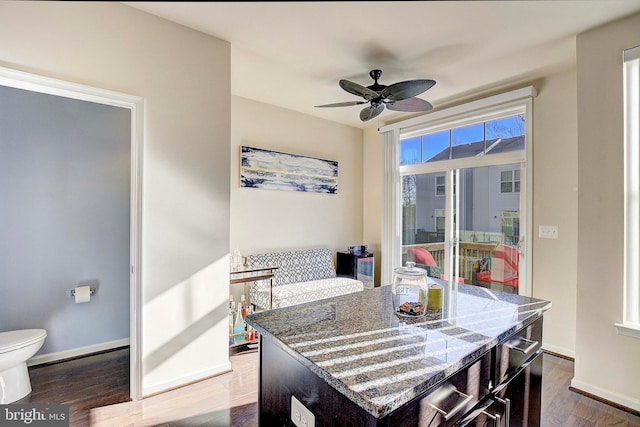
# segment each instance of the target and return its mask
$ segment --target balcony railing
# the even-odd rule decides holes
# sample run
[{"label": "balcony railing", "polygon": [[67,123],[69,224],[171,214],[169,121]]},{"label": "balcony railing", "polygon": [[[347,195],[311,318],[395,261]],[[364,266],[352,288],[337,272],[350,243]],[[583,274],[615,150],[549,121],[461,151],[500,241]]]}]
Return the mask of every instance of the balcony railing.
[{"label": "balcony railing", "polygon": [[[472,283],[473,273],[483,258],[490,258],[497,243],[459,242],[460,255],[459,270],[459,277],[463,278],[465,283]],[[402,246],[403,260],[409,248],[424,248],[430,252],[438,266],[442,268],[444,266],[445,248],[445,243],[441,241],[442,242],[423,243],[407,245]]]}]

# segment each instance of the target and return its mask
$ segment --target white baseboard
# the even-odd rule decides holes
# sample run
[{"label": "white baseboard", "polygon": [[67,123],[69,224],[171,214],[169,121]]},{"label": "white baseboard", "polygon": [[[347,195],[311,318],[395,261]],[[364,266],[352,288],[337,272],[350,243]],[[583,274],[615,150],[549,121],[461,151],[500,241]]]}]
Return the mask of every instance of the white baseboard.
[{"label": "white baseboard", "polygon": [[36,355],[27,361],[27,366],[31,366],[58,361],[70,358],[82,356],[84,355],[120,347],[127,346],[131,343],[129,338],[124,338],[122,339],[71,349],[58,352]]},{"label": "white baseboard", "polygon": [[573,378],[571,382],[571,387],[598,397],[619,405],[632,409],[636,411],[640,411],[640,401],[627,396],[626,396],[580,381]]},{"label": "white baseboard", "polygon": [[229,372],[232,370],[230,361],[221,365],[215,367],[176,379],[147,387],[143,387],[142,394],[143,398],[146,397],[190,384],[198,381]]},{"label": "white baseboard", "polygon": [[575,352],[576,351],[565,348],[549,344],[543,342],[542,346],[543,350],[547,350],[547,351],[561,355],[575,360]]}]

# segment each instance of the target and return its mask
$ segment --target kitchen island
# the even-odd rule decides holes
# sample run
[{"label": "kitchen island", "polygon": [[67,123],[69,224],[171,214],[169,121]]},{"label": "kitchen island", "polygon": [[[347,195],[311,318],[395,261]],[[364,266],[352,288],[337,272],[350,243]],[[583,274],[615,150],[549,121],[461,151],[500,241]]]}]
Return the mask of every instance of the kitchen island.
[{"label": "kitchen island", "polygon": [[260,370],[259,415],[260,425],[335,426],[395,426],[484,425],[539,425],[542,364],[541,347],[543,313],[552,306],[549,302],[462,284],[454,286],[442,281],[445,287],[442,310],[429,310],[426,316],[419,318],[397,317],[392,306],[390,285],[356,293],[247,316],[247,323],[260,332]]}]

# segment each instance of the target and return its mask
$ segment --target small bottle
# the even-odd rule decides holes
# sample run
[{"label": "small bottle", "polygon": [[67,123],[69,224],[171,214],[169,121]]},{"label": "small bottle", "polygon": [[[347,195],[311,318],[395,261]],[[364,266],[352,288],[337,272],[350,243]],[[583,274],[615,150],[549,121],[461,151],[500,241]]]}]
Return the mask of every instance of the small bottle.
[{"label": "small bottle", "polygon": [[[247,335],[247,340],[249,341],[253,341],[255,338],[255,331],[251,325],[247,324],[246,323]],[[252,307],[250,306],[248,306],[247,310],[247,314],[252,314],[253,312]]]},{"label": "small bottle", "polygon": [[242,343],[245,339],[244,333],[245,331],[245,325],[241,314],[242,310],[241,303],[237,303],[237,312],[233,332],[234,330],[234,343]]},{"label": "small bottle", "polygon": [[[259,334],[257,330],[248,324],[247,323],[247,327],[251,329],[251,335],[250,339],[251,341],[255,341],[259,339]],[[252,314],[256,313],[256,306],[254,303],[250,303],[249,305],[248,303],[248,314]]]},{"label": "small bottle", "polygon": [[234,331],[234,311],[230,309],[229,314],[229,344],[231,345],[235,343],[233,335]]},{"label": "small bottle", "polygon": [[245,297],[244,293],[241,297],[242,315],[243,320],[246,316],[247,312],[247,306],[245,298]]},{"label": "small bottle", "polygon": [[242,257],[240,252],[237,248],[233,250],[232,263],[232,269],[239,270],[242,266]]}]

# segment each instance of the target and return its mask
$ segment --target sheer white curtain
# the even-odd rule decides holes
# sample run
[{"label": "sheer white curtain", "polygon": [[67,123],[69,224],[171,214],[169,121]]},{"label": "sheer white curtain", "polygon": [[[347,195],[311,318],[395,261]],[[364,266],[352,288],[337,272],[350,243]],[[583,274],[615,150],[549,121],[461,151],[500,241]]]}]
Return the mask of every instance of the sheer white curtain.
[{"label": "sheer white curtain", "polygon": [[400,176],[398,172],[399,163],[399,141],[400,129],[393,129],[382,133],[383,138],[384,156],[384,164],[383,213],[382,222],[383,226],[381,247],[382,251],[381,262],[381,285],[387,285],[392,283],[393,273],[393,269],[400,266],[401,260],[401,225],[399,212],[400,204]]}]

